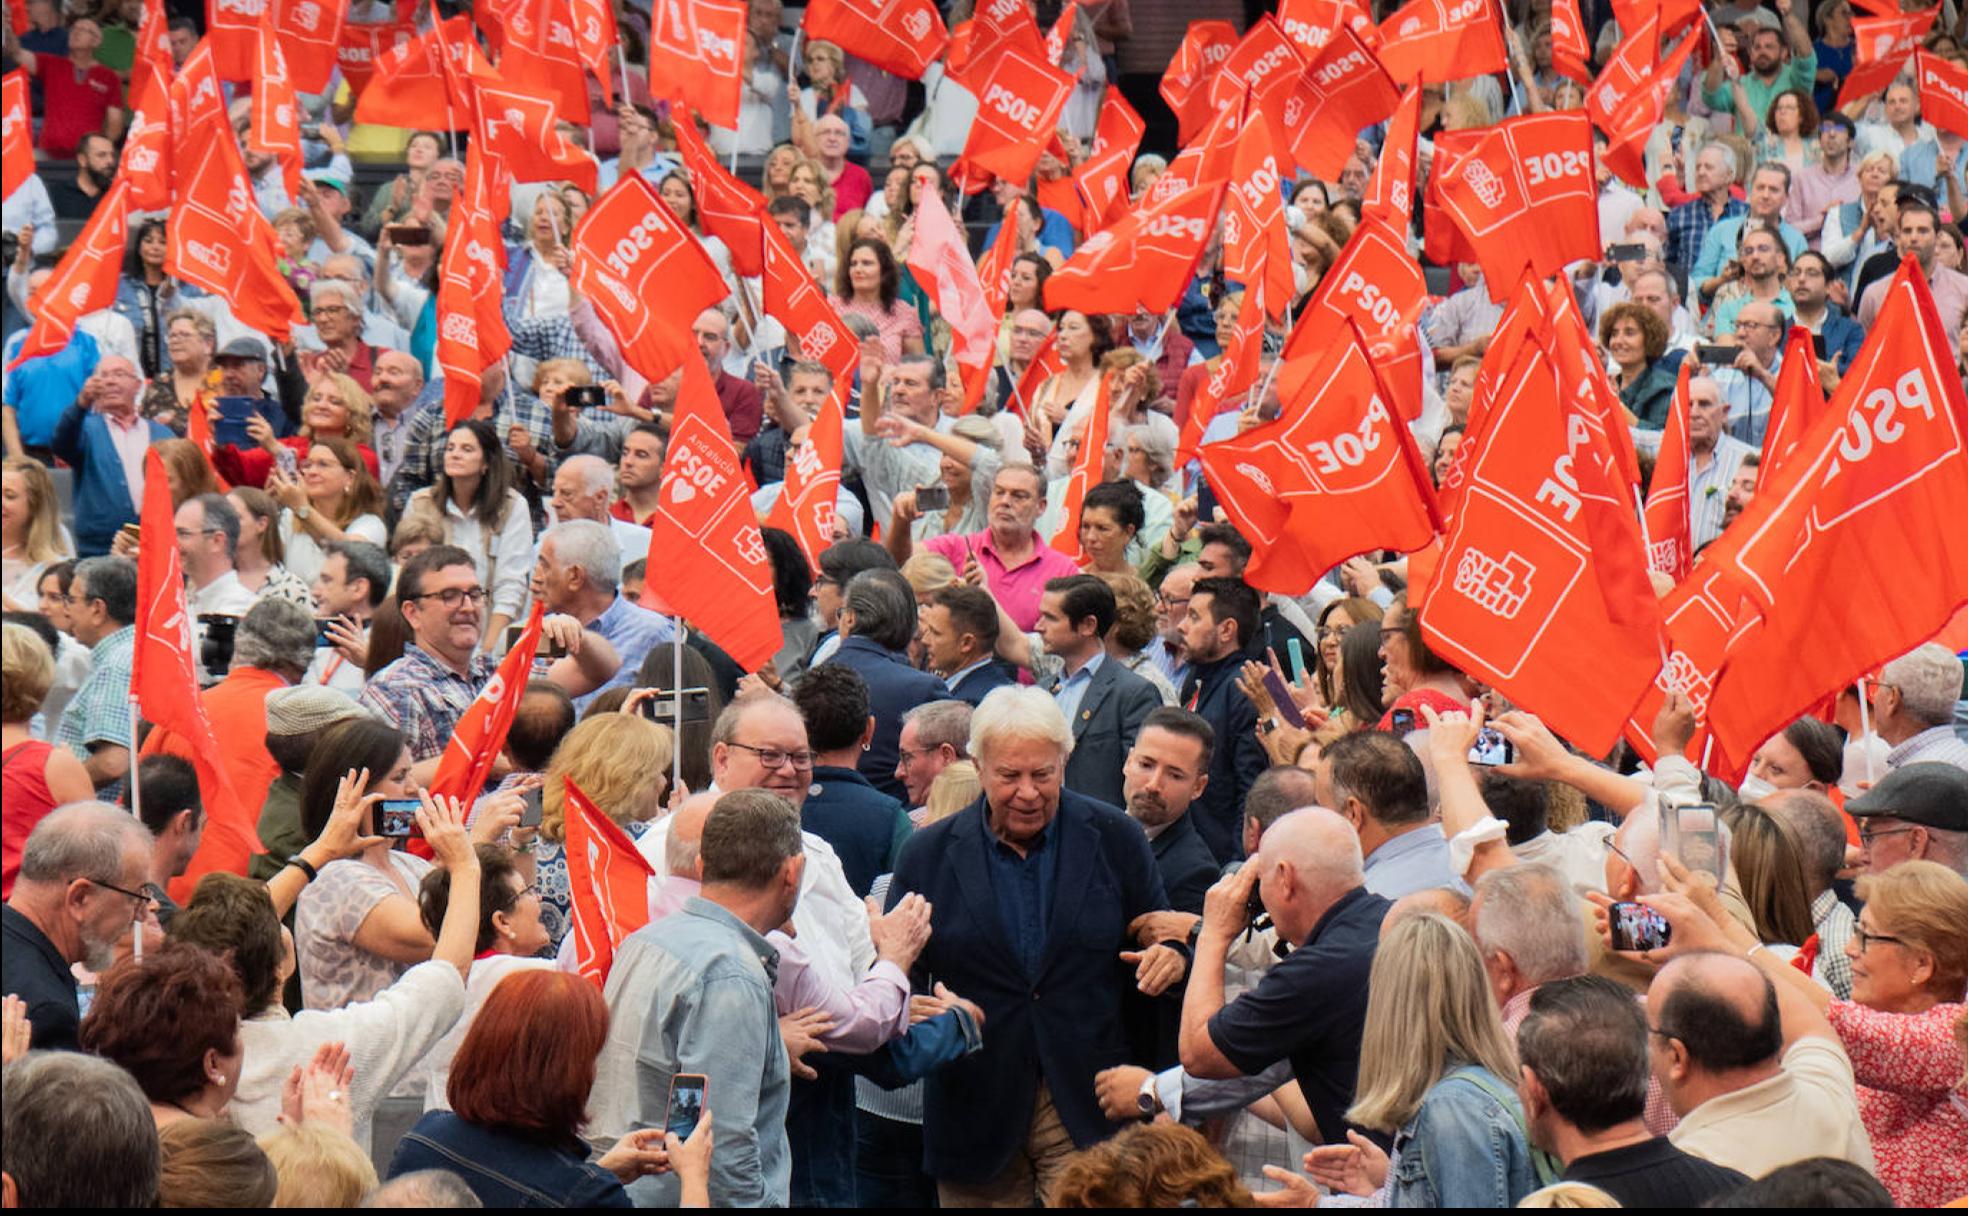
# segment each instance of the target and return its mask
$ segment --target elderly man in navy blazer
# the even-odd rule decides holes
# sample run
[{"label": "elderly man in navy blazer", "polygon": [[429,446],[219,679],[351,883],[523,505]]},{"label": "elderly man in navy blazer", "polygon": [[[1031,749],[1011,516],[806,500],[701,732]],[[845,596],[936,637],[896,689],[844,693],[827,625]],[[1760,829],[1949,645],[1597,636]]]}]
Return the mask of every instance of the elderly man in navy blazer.
[{"label": "elderly man in navy blazer", "polygon": [[904,848],[889,888],[890,904],[915,891],[933,903],[932,936],[914,971],[920,985],[933,979],[977,1002],[987,1014],[983,1050],[927,1077],[924,1104],[925,1171],[936,1179],[945,1205],[1035,1206],[1070,1154],[1118,1130],[1099,1110],[1094,1073],[1124,1061],[1129,1052],[1122,1007],[1129,987],[1159,995],[1184,976],[1186,956],[1164,944],[1135,952],[1127,928],[1138,915],[1167,908],[1163,888],[1146,835],[1121,812],[1062,789],[1073,738],[1053,698],[1035,687],[993,691],[973,714],[969,752],[977,763],[984,794],[971,808],[919,830]]}]

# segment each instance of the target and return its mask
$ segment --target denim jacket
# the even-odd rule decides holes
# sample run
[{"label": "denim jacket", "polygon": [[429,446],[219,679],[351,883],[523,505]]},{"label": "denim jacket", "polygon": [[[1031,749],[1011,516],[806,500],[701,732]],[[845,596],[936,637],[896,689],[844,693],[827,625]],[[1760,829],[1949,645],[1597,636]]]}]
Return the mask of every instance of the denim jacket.
[{"label": "denim jacket", "polygon": [[630,1207],[629,1199],[621,1183],[607,1170],[577,1155],[583,1146],[575,1139],[563,1148],[546,1143],[542,1138],[474,1125],[445,1110],[427,1112],[397,1146],[388,1171],[389,1178],[423,1169],[444,1169],[457,1173],[487,1207]]},{"label": "denim jacket", "polygon": [[[1520,1107],[1508,1083],[1475,1066],[1463,1065],[1452,1070],[1429,1090],[1415,1116],[1397,1132],[1389,1169],[1387,1207],[1471,1207],[1508,1208],[1539,1186]],[[1488,1087],[1471,1078],[1480,1073]]]}]

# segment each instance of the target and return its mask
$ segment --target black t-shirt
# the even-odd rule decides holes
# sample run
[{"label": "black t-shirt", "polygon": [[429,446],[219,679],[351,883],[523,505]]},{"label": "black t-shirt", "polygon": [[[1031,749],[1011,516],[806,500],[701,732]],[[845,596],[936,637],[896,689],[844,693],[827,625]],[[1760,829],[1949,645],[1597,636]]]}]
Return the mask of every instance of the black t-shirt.
[{"label": "black t-shirt", "polygon": [[1253,1075],[1285,1056],[1326,1141],[1344,1142],[1344,1114],[1353,1099],[1359,1063],[1370,972],[1382,920],[1392,903],[1360,887],[1343,896],[1321,919],[1304,944],[1267,972],[1257,987],[1224,1007],[1207,1024],[1216,1048],[1246,1075]]},{"label": "black t-shirt", "polygon": [[1731,1192],[1751,1181],[1746,1175],[1684,1152],[1662,1136],[1641,1143],[1577,1158],[1565,1169],[1564,1181],[1590,1184],[1609,1193],[1624,1207],[1701,1207],[1708,1199]]},{"label": "black t-shirt", "polygon": [[0,989],[25,1001],[32,1032],[32,1049],[78,1050],[77,1038],[80,1016],[78,988],[68,965],[51,941],[23,914],[11,906],[0,907]]}]

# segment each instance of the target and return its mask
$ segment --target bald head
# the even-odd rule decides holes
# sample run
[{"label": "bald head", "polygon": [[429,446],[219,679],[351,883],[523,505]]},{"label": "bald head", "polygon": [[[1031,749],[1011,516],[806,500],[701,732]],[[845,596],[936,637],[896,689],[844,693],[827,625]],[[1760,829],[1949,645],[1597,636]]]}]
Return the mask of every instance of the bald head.
[{"label": "bald head", "polygon": [[1413,916],[1432,913],[1450,920],[1467,931],[1471,900],[1467,896],[1448,888],[1426,888],[1408,894],[1395,901],[1388,911],[1381,925],[1380,935],[1383,940],[1390,931],[1403,920]]},{"label": "bald head", "polygon": [[704,824],[720,795],[707,791],[691,795],[670,817],[665,845],[665,868],[670,875],[701,880],[701,844]]},{"label": "bald head", "polygon": [[1357,835],[1343,818],[1325,808],[1307,807],[1283,815],[1263,834],[1260,851],[1249,864],[1259,867],[1261,896],[1282,938],[1295,944],[1303,942],[1325,912],[1347,893],[1363,884],[1363,860]]},{"label": "bald head", "polygon": [[1783,1040],[1782,1025],[1775,989],[1755,964],[1741,957],[1705,952],[1677,957],[1660,970],[1646,994],[1650,1017],[1666,1048],[1654,1055],[1654,1067],[1676,1112],[1683,1115],[1712,1096],[1744,1088],[1776,1072]]}]

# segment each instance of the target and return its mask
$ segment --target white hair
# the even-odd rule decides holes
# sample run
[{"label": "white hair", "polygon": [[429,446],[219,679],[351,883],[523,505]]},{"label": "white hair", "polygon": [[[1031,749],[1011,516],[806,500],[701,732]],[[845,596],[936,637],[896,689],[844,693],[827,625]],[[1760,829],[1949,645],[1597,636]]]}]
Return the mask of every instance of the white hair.
[{"label": "white hair", "polygon": [[323,279],[314,281],[310,288],[310,303],[314,308],[329,300],[338,299],[349,307],[352,313],[360,317],[363,311],[361,303],[353,287],[339,279]]},{"label": "white hair", "polygon": [[1484,874],[1476,884],[1477,913],[1474,924],[1476,942],[1483,953],[1500,952],[1508,954],[1527,983],[1539,984],[1583,974],[1588,965],[1581,902],[1568,881],[1552,866],[1540,863],[1524,863]]},{"label": "white hair", "polygon": [[1052,695],[1035,686],[1005,686],[990,692],[971,714],[968,754],[980,760],[994,744],[1014,740],[1042,740],[1057,744],[1062,757],[1069,755],[1074,742],[1070,727]]},{"label": "white hair", "polygon": [[1963,685],[1963,665],[1961,660],[1945,646],[1936,642],[1929,642],[1885,664],[1880,683],[1899,689],[1908,715],[1929,726],[1941,725],[1950,721]]},{"label": "white hair", "polygon": [[599,491],[612,490],[616,474],[614,467],[600,457],[592,454],[583,453],[567,457],[561,462],[560,470],[572,472],[580,481],[582,492],[591,494]]},{"label": "white hair", "polygon": [[558,523],[547,530],[542,539],[542,544],[551,539],[555,545],[557,562],[563,566],[577,566],[583,570],[592,584],[612,590],[619,588],[623,563],[620,546],[607,525],[591,520],[570,520]]}]

